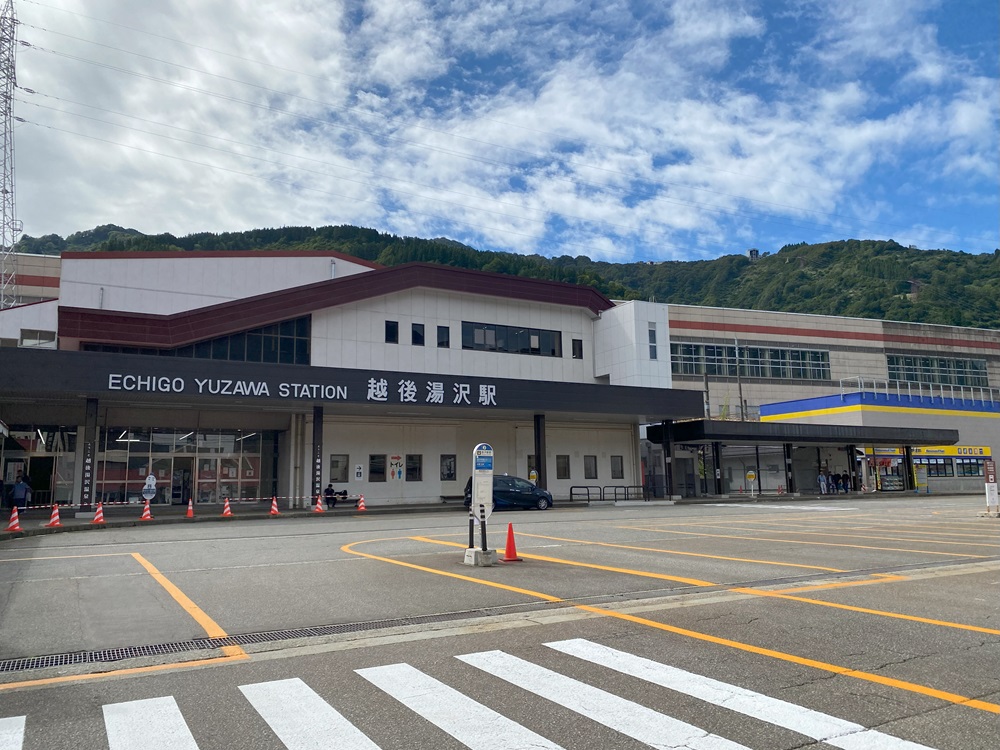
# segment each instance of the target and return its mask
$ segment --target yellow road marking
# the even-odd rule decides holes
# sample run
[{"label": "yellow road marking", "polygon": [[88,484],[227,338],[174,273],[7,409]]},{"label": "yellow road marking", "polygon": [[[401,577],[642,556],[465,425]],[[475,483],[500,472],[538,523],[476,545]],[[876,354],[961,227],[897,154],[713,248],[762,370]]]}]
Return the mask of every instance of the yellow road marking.
[{"label": "yellow road marking", "polygon": [[913,683],[815,660],[682,628],[611,610],[576,603],[539,592],[512,587],[492,581],[452,573],[357,551],[352,547],[366,542],[360,541],[343,545],[340,549],[344,552],[409,568],[505,590],[518,592],[528,596],[551,602],[563,602],[572,607],[583,611],[627,621],[704,641],[822,670],[936,698],[948,702],[994,713],[1000,714],[1000,705]]},{"label": "yellow road marking", "polygon": [[[174,584],[168,579],[154,566],[139,553],[131,553],[132,557],[138,561],[147,571],[204,630],[210,638],[222,638],[228,635],[213,619],[202,610]],[[226,646],[221,649],[226,656],[246,655],[242,648],[238,646]]]},{"label": "yellow road marking", "polygon": [[241,654],[177,663],[165,664],[75,675],[68,675],[9,683],[0,684],[0,691],[28,687],[39,687],[63,683],[103,678],[107,678],[167,670],[182,669],[247,660],[251,658],[240,649]]},{"label": "yellow road marking", "polygon": [[776,598],[863,613],[939,626],[973,631],[990,634],[1000,635],[1000,630],[987,628],[964,624],[878,610],[824,601],[787,595],[786,591],[776,592],[743,588],[733,588],[732,591],[766,597]]},{"label": "yellow road marking", "polygon": [[[703,580],[669,575],[637,570],[586,563],[539,555],[519,553],[521,557],[529,559],[605,571],[678,582],[698,586],[716,586],[717,584]],[[448,546],[466,548],[465,544],[432,539],[424,537],[408,537],[413,540]]]},{"label": "yellow road marking", "polygon": [[521,532],[520,536],[596,546],[600,546],[612,548],[654,552],[666,554],[697,557],[787,567],[793,567],[842,573],[847,571],[841,569],[819,566],[776,561],[731,557],[657,548],[653,548],[565,538],[533,534]]},{"label": "yellow road marking", "polygon": [[761,538],[748,536],[715,534],[683,531],[671,529],[663,529],[644,527],[620,527],[629,530],[643,530],[667,534],[671,533],[704,537],[748,540],[770,542],[782,544],[795,544],[863,549],[881,551],[893,551],[908,552],[918,554],[954,557],[964,557],[980,559],[987,559],[991,556],[957,553],[941,552],[900,548],[891,548],[810,541]]},{"label": "yellow road marking", "polygon": [[[36,687],[99,678],[120,676],[225,663],[247,660],[251,657],[239,646],[234,645],[219,648],[225,656],[192,661],[148,666],[64,676],[0,684],[0,691],[24,687]],[[135,552],[88,555],[66,556],[66,558],[89,557],[132,556],[205,631],[210,638],[220,638],[228,635],[221,627],[154,566],[140,554]]]}]

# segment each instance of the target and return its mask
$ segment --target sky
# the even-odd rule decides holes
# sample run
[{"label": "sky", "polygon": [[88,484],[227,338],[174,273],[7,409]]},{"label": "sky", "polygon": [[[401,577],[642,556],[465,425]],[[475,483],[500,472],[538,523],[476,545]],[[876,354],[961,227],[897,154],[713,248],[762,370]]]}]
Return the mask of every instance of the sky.
[{"label": "sky", "polygon": [[453,239],[480,249],[622,262],[709,259],[754,248],[772,253],[789,243],[891,238],[904,245],[979,253],[1000,248],[1000,10],[993,0],[342,0],[13,0],[17,18],[15,117],[16,212],[28,236],[62,235],[111,223],[149,233],[238,232],[262,227],[356,225],[404,236]]}]

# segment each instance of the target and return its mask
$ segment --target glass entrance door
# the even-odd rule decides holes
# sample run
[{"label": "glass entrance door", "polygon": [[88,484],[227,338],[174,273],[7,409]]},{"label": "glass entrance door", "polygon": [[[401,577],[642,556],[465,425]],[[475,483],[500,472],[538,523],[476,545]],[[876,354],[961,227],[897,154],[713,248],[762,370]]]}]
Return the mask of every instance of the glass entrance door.
[{"label": "glass entrance door", "polygon": [[192,475],[194,458],[174,456],[171,485],[171,504],[187,504],[192,497]]}]

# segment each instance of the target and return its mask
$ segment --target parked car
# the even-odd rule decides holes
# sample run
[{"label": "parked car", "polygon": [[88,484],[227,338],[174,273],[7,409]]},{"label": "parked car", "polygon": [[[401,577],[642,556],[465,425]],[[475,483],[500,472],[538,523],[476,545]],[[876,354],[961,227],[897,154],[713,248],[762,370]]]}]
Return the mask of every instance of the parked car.
[{"label": "parked car", "polygon": [[[525,479],[508,475],[493,475],[493,493],[494,509],[523,508],[545,510],[553,505],[552,494]],[[472,486],[471,476],[465,488],[465,507],[469,508],[471,504]]]}]

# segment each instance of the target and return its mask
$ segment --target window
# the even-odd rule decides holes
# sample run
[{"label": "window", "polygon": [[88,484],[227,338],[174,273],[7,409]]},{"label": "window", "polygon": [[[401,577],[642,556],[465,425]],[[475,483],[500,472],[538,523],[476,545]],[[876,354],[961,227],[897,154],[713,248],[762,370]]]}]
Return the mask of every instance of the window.
[{"label": "window", "polygon": [[678,375],[708,375],[718,377],[766,378],[788,380],[831,380],[829,351],[774,349],[751,346],[702,343],[670,343],[671,373]]},{"label": "window", "polygon": [[142,348],[86,343],[82,345],[83,351],[95,351],[113,353],[135,353],[144,355],[178,357],[255,363],[310,364],[311,322],[310,315],[276,324],[248,330],[171,349]]},{"label": "window", "polygon": [[915,457],[913,460],[914,465],[923,465],[927,467],[927,477],[939,477],[954,476],[954,470],[951,458],[929,457]]},{"label": "window", "polygon": [[585,479],[598,479],[597,459],[597,455],[584,455],[584,475]]},{"label": "window", "polygon": [[583,359],[583,343],[582,339],[572,339],[572,359]]},{"label": "window", "polygon": [[416,454],[407,454],[405,460],[405,479],[409,482],[417,482],[422,481],[422,455]]},{"label": "window", "polygon": [[440,481],[455,481],[457,476],[456,461],[456,454],[441,454],[440,459]]},{"label": "window", "polygon": [[920,357],[886,354],[889,379],[893,381],[911,383],[925,383],[939,385],[951,385],[977,387],[989,387],[985,360],[976,360],[934,357]]},{"label": "window", "polygon": [[611,479],[624,479],[623,462],[623,456],[619,455],[613,455],[610,457],[611,463]]},{"label": "window", "polygon": [[54,347],[56,340],[56,333],[53,331],[21,329],[20,334],[20,347],[45,347],[50,348]]},{"label": "window", "polygon": [[567,480],[571,478],[570,473],[570,459],[569,455],[556,455],[556,467],[557,479],[563,480]]},{"label": "window", "polygon": [[462,326],[462,348],[467,350],[490,351],[551,357],[562,357],[562,335],[559,331],[463,321]]},{"label": "window", "polygon": [[983,459],[971,458],[955,458],[956,470],[957,476],[984,476],[984,463]]},{"label": "window", "polygon": [[368,480],[371,482],[386,482],[386,454],[369,454]]},{"label": "window", "polygon": [[650,360],[657,360],[657,348],[656,327],[656,323],[649,323],[648,333],[649,353]]},{"label": "window", "polygon": [[450,348],[450,330],[449,326],[437,326],[437,344],[438,348]]},{"label": "window", "polygon": [[385,343],[398,344],[398,321],[385,320]]},{"label": "window", "polygon": [[424,346],[425,340],[424,324],[420,323],[413,323],[411,329],[411,344],[414,346]]},{"label": "window", "polygon": [[330,461],[329,482],[334,483],[348,483],[348,474],[349,454],[330,454]]}]

